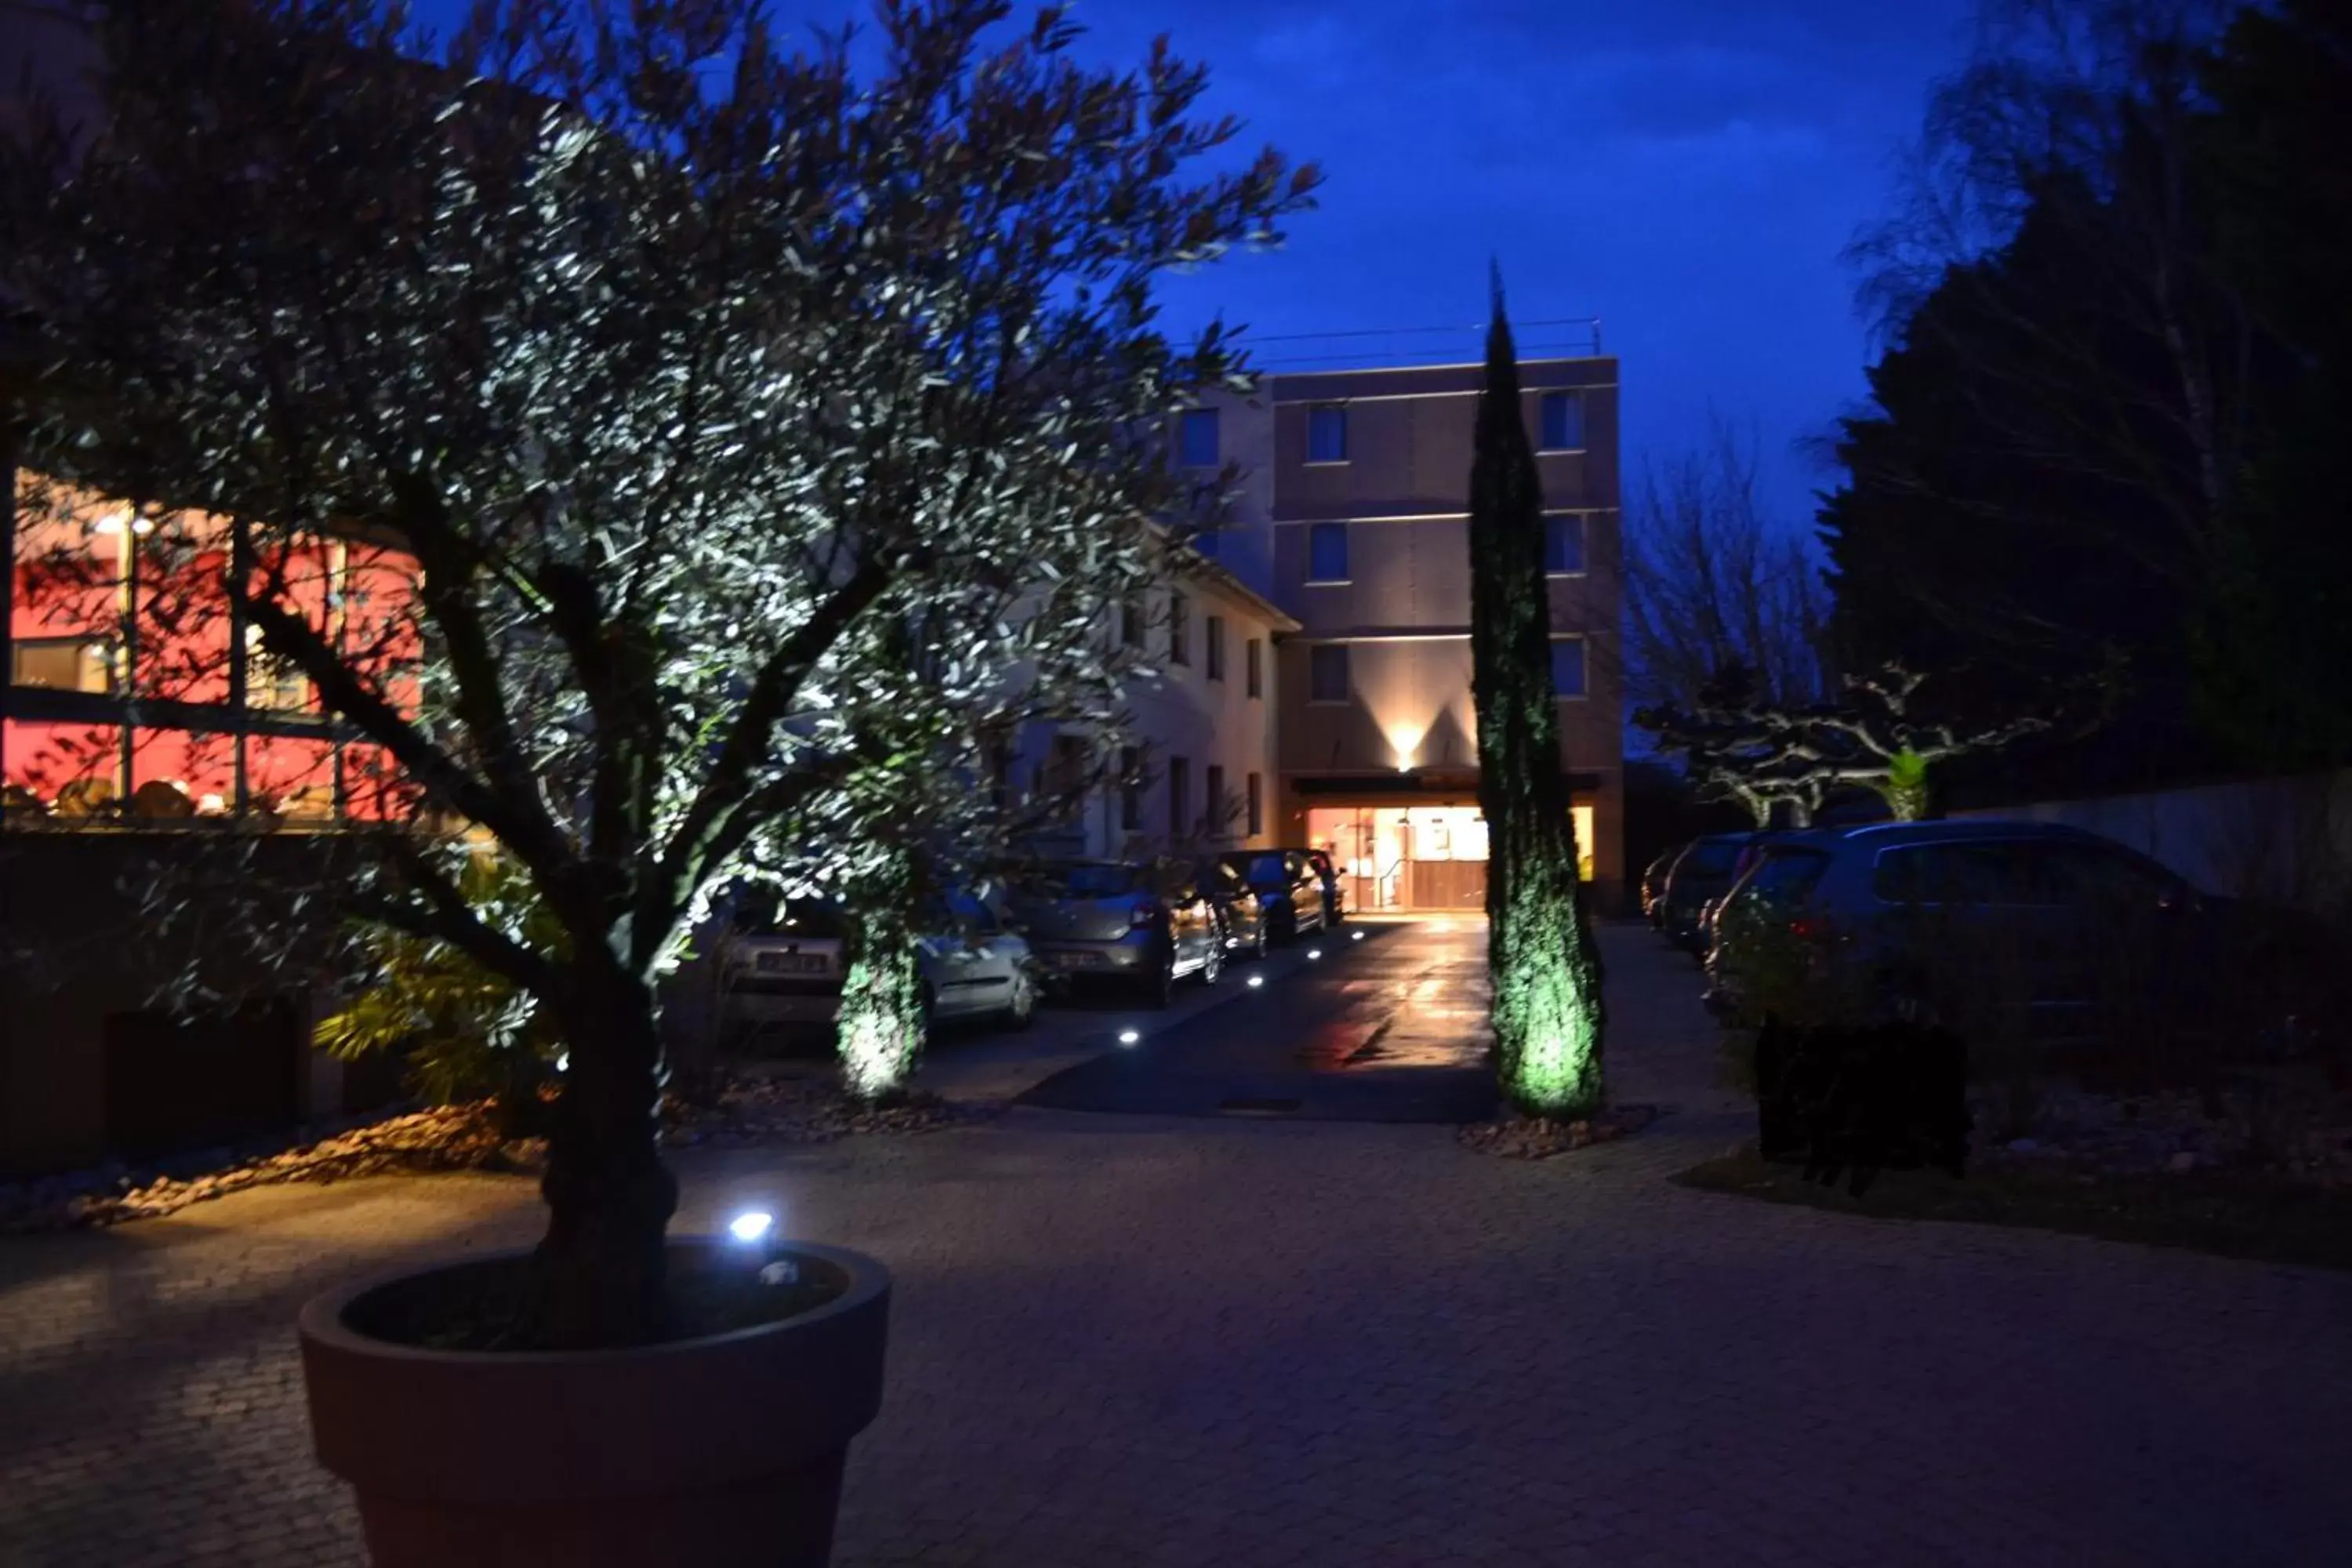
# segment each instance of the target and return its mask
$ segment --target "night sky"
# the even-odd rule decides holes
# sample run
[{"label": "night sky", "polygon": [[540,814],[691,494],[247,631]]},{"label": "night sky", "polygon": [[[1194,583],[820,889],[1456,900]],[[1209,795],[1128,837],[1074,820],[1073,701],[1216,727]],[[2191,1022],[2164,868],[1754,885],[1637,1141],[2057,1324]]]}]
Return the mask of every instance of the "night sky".
[{"label": "night sky", "polygon": [[[1246,146],[1270,142],[1327,170],[1322,208],[1297,220],[1283,251],[1234,258],[1171,284],[1170,320],[1190,325],[1217,310],[1266,335],[1482,322],[1488,256],[1501,259],[1517,318],[1601,316],[1606,349],[1622,356],[1629,489],[1645,458],[1670,455],[1702,437],[1710,405],[1759,441],[1776,508],[1795,527],[1810,523],[1810,491],[1828,478],[1801,445],[1863,395],[1867,336],[1840,252],[1860,225],[1886,211],[1896,151],[1917,129],[1928,82],[1956,64],[1967,40],[1967,0],[1098,0],[1075,7],[1097,58],[1137,61],[1158,31],[1212,68],[1213,107],[1247,120]],[[828,24],[868,14],[856,0],[782,0],[778,14]],[[425,16],[454,15],[457,0],[422,0]]]}]

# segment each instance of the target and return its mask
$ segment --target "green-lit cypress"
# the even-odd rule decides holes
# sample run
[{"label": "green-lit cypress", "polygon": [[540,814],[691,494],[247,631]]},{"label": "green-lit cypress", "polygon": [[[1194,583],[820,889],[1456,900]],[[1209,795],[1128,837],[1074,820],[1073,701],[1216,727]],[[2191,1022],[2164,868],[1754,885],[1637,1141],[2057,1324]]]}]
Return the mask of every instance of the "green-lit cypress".
[{"label": "green-lit cypress", "polygon": [[1515,351],[1497,279],[1487,348],[1486,380],[1478,406],[1469,510],[1473,652],[1481,798],[1490,845],[1486,899],[1493,1024],[1503,1093],[1516,1109],[1529,1114],[1568,1119],[1590,1115],[1603,1105],[1601,973],[1597,950],[1584,921],[1569,788],[1561,764],[1543,549],[1543,512],[1538,468],[1523,418]]}]

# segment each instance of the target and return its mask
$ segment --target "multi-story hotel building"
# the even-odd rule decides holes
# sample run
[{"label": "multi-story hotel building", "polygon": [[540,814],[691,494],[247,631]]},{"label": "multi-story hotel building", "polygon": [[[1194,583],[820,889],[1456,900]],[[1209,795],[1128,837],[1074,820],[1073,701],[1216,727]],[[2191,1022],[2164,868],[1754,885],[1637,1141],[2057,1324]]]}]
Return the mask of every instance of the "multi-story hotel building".
[{"label": "multi-story hotel building", "polygon": [[[1185,416],[1177,445],[1188,467],[1238,463],[1244,478],[1231,517],[1203,548],[1300,625],[1279,647],[1277,841],[1329,847],[1353,879],[1352,900],[1361,909],[1475,908],[1482,904],[1487,836],[1478,807],[1466,507],[1481,365],[1462,363],[1266,374],[1251,395],[1227,395]],[[1617,630],[1620,612],[1618,362],[1596,353],[1522,362],[1523,413],[1538,452],[1545,509],[1562,750],[1587,878],[1604,908],[1622,897],[1622,752]]]}]

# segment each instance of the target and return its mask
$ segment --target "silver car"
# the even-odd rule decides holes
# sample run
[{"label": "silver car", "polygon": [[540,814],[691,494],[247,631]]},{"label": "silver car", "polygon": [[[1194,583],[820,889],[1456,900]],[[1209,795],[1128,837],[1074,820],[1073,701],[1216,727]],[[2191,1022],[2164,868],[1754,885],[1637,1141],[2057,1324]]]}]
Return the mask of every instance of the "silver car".
[{"label": "silver car", "polygon": [[1046,975],[1063,983],[1116,982],[1139,990],[1155,1007],[1170,1005],[1175,982],[1189,975],[1213,984],[1223,971],[1225,935],[1216,907],[1203,892],[1192,864],[1173,858],[1134,862],[1076,860],[1038,863],[1016,879],[1011,908]]},{"label": "silver car", "polygon": [[[737,1036],[761,1027],[823,1028],[836,1021],[846,964],[845,947],[849,912],[838,900],[794,900],[784,902],[748,898],[739,903],[725,940],[721,974],[723,1027]],[[1038,999],[1038,976],[1026,941],[1004,924],[992,900],[961,893],[937,902],[924,921],[931,932],[921,937],[919,959],[928,1016],[938,1022],[990,1019],[1019,1029],[1033,1021]]]}]

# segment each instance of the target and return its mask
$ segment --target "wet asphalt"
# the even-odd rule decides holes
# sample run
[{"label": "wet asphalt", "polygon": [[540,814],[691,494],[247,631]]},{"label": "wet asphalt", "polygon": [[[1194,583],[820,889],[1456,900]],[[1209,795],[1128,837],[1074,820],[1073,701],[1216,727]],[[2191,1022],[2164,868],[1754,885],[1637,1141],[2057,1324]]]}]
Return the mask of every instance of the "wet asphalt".
[{"label": "wet asphalt", "polygon": [[1496,1107],[1493,1074],[1488,1066],[1484,920],[1475,916],[1395,921],[1354,921],[1300,938],[1300,946],[1322,956],[1286,976],[1253,989],[1251,964],[1232,965],[1220,983],[1232,1000],[1157,1031],[1145,1025],[1140,1040],[1058,1073],[1020,1097],[1024,1104],[1059,1110],[1114,1113],[1402,1122],[1457,1122],[1485,1118]]}]

